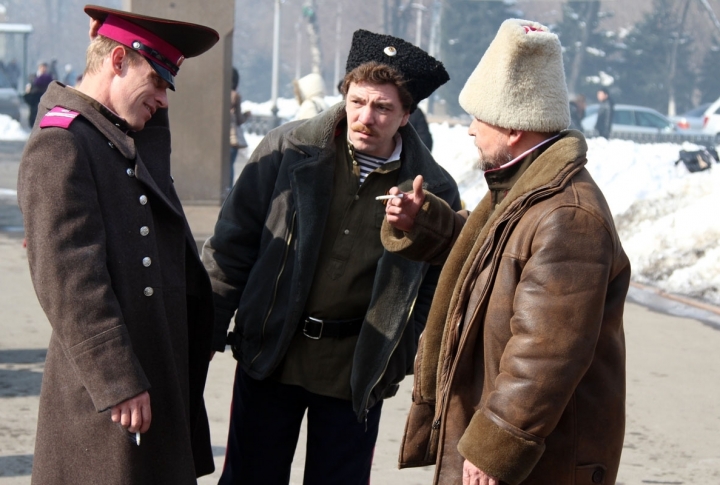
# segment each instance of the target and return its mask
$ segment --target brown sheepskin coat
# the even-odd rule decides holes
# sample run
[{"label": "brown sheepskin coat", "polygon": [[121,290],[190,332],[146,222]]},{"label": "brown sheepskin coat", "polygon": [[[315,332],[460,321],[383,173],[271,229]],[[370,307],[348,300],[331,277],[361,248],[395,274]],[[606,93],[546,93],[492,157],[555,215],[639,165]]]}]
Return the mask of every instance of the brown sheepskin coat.
[{"label": "brown sheepskin coat", "polygon": [[[68,128],[35,126],[22,157],[17,194],[25,222],[29,262],[36,293],[53,329],[42,382],[32,484],[114,484],[180,485],[196,483],[196,477],[214,471],[203,393],[209,361],[213,316],[210,283],[198,257],[197,249],[171,181],[169,166],[170,142],[166,110],[159,111],[145,129],[129,136],[69,88],[53,82],[42,100],[38,119],[56,105],[81,113]],[[148,389],[152,412],[151,426],[137,447],[133,436],[109,418],[111,407]]]},{"label": "brown sheepskin coat", "polygon": [[406,235],[384,224],[383,241],[387,249],[410,257],[446,261],[418,353],[412,406],[400,458],[401,467],[436,463],[435,484],[461,484],[464,459],[509,485],[582,485],[615,483],[624,437],[625,399],[625,350],[622,315],[630,277],[630,266],[617,235],[611,214],[601,192],[584,167],[587,147],[581,133],[569,130],[534,160],[495,208],[489,193],[466,220],[429,194],[412,231]]}]

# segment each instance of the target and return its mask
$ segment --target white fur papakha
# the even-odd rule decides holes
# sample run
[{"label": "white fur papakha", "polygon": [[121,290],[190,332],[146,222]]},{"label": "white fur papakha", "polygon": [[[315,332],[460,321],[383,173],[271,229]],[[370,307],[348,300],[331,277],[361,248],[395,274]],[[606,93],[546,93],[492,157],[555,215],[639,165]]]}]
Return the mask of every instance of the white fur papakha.
[{"label": "white fur papakha", "polygon": [[[464,110],[477,119],[494,126],[519,130],[550,133],[566,129],[570,124],[569,102],[563,66],[561,45],[558,37],[545,26],[536,22],[517,19],[507,19],[501,26],[497,34],[463,88],[459,96],[459,103]],[[526,30],[526,26],[535,30]]]}]

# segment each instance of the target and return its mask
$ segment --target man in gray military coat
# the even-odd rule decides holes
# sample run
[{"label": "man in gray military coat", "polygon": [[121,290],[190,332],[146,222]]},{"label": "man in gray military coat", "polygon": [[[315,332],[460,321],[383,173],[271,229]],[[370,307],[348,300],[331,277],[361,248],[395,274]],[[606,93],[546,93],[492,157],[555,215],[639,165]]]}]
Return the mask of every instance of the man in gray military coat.
[{"label": "man in gray military coat", "polygon": [[91,18],[91,38],[86,71],[77,89],[53,82],[41,101],[38,120],[25,149],[19,172],[18,197],[24,217],[31,274],[39,300],[53,328],[42,384],[32,484],[196,484],[196,477],[214,470],[203,393],[210,354],[213,315],[211,288],[170,176],[170,139],[167,124],[167,88],[174,89],[174,78],[183,59],[201,54],[217,42],[218,34],[208,27],[142,16],[89,5],[84,9]]}]

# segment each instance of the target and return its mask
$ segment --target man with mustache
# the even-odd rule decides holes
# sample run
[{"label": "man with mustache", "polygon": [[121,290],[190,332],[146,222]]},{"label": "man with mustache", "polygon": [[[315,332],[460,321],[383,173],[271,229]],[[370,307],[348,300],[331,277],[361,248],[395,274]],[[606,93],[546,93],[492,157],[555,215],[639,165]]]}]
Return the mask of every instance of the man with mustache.
[{"label": "man with mustache", "polygon": [[[223,206],[213,235],[206,243],[202,254],[215,291],[216,316],[214,350],[223,351],[228,341],[238,361],[225,466],[219,484],[287,484],[302,418],[307,410],[308,432],[304,483],[309,484],[368,484],[383,400],[396,394],[400,380],[411,370],[419,334],[423,329],[440,268],[408,261],[383,251],[379,232],[384,216],[384,203],[375,199],[397,185],[409,189],[416,174],[423,174],[428,188],[456,209],[461,205],[455,181],[437,164],[406,120],[416,105],[449,79],[443,65],[420,49],[397,38],[359,30],[354,35],[342,88],[346,100],[310,119],[289,123],[270,132],[256,149]],[[235,313],[235,328],[228,338],[227,329]]]},{"label": "man with mustache", "polygon": [[53,82],[41,100],[39,118],[26,145],[19,171],[18,197],[24,218],[31,275],[39,299],[53,330],[47,353],[40,402],[32,484],[196,484],[196,477],[212,473],[214,466],[203,394],[211,350],[213,308],[211,287],[170,177],[170,142],[167,89],[174,89],[175,77],[184,58],[201,55],[220,39],[216,31],[207,27],[88,5],[84,9],[91,19],[86,71],[77,89]]},{"label": "man with mustache", "polygon": [[560,41],[548,28],[534,21],[507,19],[460,93],[460,104],[473,118],[469,131],[476,145],[489,190],[473,213],[457,212],[422,187],[422,177],[417,178],[413,190],[389,202],[381,239],[386,249],[414,260],[444,264],[416,361],[412,405],[401,452],[401,466],[435,465],[435,485],[481,485],[614,484],[623,447],[625,411],[625,351],[622,311],[630,280],[630,267],[603,194],[585,168],[587,145],[581,132],[567,129],[570,120]]}]

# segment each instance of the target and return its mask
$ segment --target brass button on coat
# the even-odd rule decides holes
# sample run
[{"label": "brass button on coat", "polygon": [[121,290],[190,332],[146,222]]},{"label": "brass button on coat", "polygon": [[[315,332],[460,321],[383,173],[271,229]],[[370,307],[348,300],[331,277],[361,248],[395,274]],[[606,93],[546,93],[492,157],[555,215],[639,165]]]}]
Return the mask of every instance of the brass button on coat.
[{"label": "brass button on coat", "polygon": [[148,297],[152,296],[154,292],[153,288],[149,287],[146,287],[144,290],[144,295]]},{"label": "brass button on coat", "polygon": [[146,236],[148,235],[150,231],[148,227],[146,226],[142,226],[140,229],[140,233],[142,236]]},{"label": "brass button on coat", "polygon": [[145,195],[141,195],[139,198],[139,201],[141,205],[146,205],[148,201],[147,197]]},{"label": "brass button on coat", "polygon": [[142,259],[142,263],[144,267],[148,267],[151,266],[152,262],[151,258],[149,257],[145,257]]},{"label": "brass button on coat", "polygon": [[135,173],[133,169],[132,168],[128,168],[126,171],[127,175],[130,177],[134,177],[135,175]]}]

